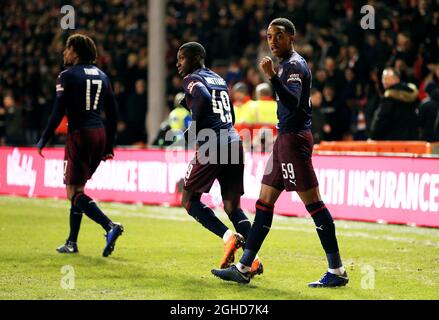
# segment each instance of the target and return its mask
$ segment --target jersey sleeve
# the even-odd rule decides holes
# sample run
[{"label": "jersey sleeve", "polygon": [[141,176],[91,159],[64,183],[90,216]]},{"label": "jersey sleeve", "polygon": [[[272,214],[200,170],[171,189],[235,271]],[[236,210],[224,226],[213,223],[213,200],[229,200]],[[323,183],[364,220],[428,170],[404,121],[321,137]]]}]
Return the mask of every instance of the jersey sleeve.
[{"label": "jersey sleeve", "polygon": [[210,105],[212,100],[211,94],[207,88],[203,83],[199,77],[194,75],[189,75],[184,78],[183,83],[183,87],[186,95],[190,95],[192,99],[190,107],[192,114],[192,121],[198,121]]},{"label": "jersey sleeve", "polygon": [[66,72],[61,72],[58,77],[56,84],[56,96],[54,106],[50,117],[47,126],[43,132],[41,137],[37,143],[37,147],[40,149],[44,148],[49,140],[53,135],[55,130],[59,125],[61,123],[62,119],[65,114],[66,106],[68,102],[68,97],[69,89],[68,78]]},{"label": "jersey sleeve", "polygon": [[113,148],[114,144],[115,137],[117,125],[117,110],[118,108],[116,98],[110,82],[108,80],[108,85],[107,92],[105,97],[104,106],[105,118],[106,140],[105,154],[114,154]]},{"label": "jersey sleeve", "polygon": [[270,79],[274,89],[278,97],[282,101],[283,105],[292,110],[296,110],[299,104],[302,91],[302,80],[304,76],[300,66],[296,63],[292,62],[287,64],[284,68],[281,78],[276,75]]}]

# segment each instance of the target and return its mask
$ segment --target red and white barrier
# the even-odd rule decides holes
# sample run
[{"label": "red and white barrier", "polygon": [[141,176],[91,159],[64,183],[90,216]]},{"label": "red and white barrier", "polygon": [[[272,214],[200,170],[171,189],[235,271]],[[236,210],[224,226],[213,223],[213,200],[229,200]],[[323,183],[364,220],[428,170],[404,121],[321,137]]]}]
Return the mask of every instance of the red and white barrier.
[{"label": "red and white barrier", "polygon": [[[356,156],[313,155],[313,163],[318,177],[323,198],[335,219],[373,221],[433,227],[439,227],[439,159],[392,157]],[[192,152],[155,150],[135,150],[117,149],[114,161],[102,162],[92,179],[87,183],[86,190],[92,197],[102,201],[139,202],[147,204],[179,205],[180,198],[176,185],[186,172],[187,165],[193,154]],[[25,148],[0,147],[0,194],[11,194],[32,197],[54,197],[65,198],[65,188],[62,181],[63,173],[63,148],[49,148],[44,150],[45,158],[41,158],[34,148]],[[242,207],[250,211],[254,211],[254,206],[259,194],[260,184],[268,154],[246,154],[245,179],[245,194],[242,199]],[[276,203],[275,212],[283,215],[307,216],[306,210],[295,193],[284,192]],[[204,195],[204,201],[213,206],[220,206],[221,200],[219,184],[215,183],[209,195]]]}]

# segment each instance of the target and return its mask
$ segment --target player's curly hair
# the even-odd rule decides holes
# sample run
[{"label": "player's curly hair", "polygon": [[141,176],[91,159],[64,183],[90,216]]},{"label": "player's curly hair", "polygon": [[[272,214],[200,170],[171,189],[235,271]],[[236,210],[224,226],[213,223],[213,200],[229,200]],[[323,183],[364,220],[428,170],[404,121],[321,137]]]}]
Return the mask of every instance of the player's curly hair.
[{"label": "player's curly hair", "polygon": [[80,63],[85,64],[95,64],[97,57],[97,51],[96,46],[93,40],[89,36],[81,34],[74,34],[69,36],[67,40],[66,47],[72,47],[79,57]]},{"label": "player's curly hair", "polygon": [[283,26],[288,33],[292,35],[294,35],[296,34],[296,30],[295,26],[289,19],[283,18],[277,18],[273,20],[272,20],[269,25]]}]

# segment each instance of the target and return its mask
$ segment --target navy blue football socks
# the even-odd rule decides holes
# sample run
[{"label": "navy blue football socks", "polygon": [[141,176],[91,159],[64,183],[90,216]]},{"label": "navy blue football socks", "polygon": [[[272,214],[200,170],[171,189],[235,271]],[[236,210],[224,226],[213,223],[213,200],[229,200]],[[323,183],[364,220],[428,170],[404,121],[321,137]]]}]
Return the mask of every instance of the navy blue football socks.
[{"label": "navy blue football socks", "polygon": [[246,240],[248,237],[248,235],[251,228],[251,224],[249,220],[241,208],[237,208],[230,213],[229,218],[233,225],[237,233],[240,233]]},{"label": "navy blue football socks", "polygon": [[331,215],[329,211],[326,207],[322,200],[317,202],[313,203],[306,206],[307,211],[309,212],[315,223],[317,232],[324,250],[327,256],[328,264],[330,269],[336,269],[341,267],[342,263],[340,257],[338,245],[335,230],[335,226]]},{"label": "navy blue football socks", "polygon": [[188,213],[193,217],[207,229],[222,238],[224,234],[229,228],[220,221],[216,216],[214,212],[207,206],[198,200],[191,200],[190,205],[188,209]]},{"label": "navy blue football socks", "polygon": [[76,207],[72,204],[70,210],[70,233],[68,238],[67,241],[74,242],[76,243],[77,241],[78,236],[82,219],[82,213],[80,209]]},{"label": "navy blue football socks", "polygon": [[99,208],[96,204],[95,201],[85,194],[81,192],[75,194],[72,199],[73,204],[86,214],[92,220],[99,224],[108,232],[110,231],[112,226],[112,222]]},{"label": "navy blue football socks", "polygon": [[246,242],[244,253],[240,261],[242,265],[250,267],[252,264],[258,252],[261,247],[264,240],[268,234],[272,224],[273,218],[273,211],[274,207],[264,202],[259,199],[256,203],[256,213],[254,221],[249,233],[248,238]]}]

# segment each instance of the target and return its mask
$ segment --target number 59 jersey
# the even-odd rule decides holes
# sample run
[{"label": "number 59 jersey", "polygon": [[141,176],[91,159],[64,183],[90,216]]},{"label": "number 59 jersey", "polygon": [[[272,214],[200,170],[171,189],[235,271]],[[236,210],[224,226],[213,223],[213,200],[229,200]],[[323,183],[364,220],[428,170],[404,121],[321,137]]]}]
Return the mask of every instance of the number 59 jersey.
[{"label": "number 59 jersey", "polygon": [[[201,68],[186,76],[183,80],[183,84],[186,102],[192,114],[192,119],[196,121],[196,133],[203,129],[211,129],[219,135],[223,131],[227,132],[231,141],[236,141],[240,139],[233,126],[234,118],[234,113],[233,106],[230,100],[227,84],[219,75],[207,68]],[[201,105],[198,104],[202,101]],[[196,98],[201,97],[201,99]]]},{"label": "number 59 jersey", "polygon": [[105,108],[105,104],[113,103],[113,94],[110,82],[106,74],[94,65],[75,65],[60,73],[57,79],[56,92],[57,97],[62,103],[68,119],[68,125],[69,131],[75,130],[80,128],[93,127],[103,127],[103,123],[101,117],[101,113]]}]

